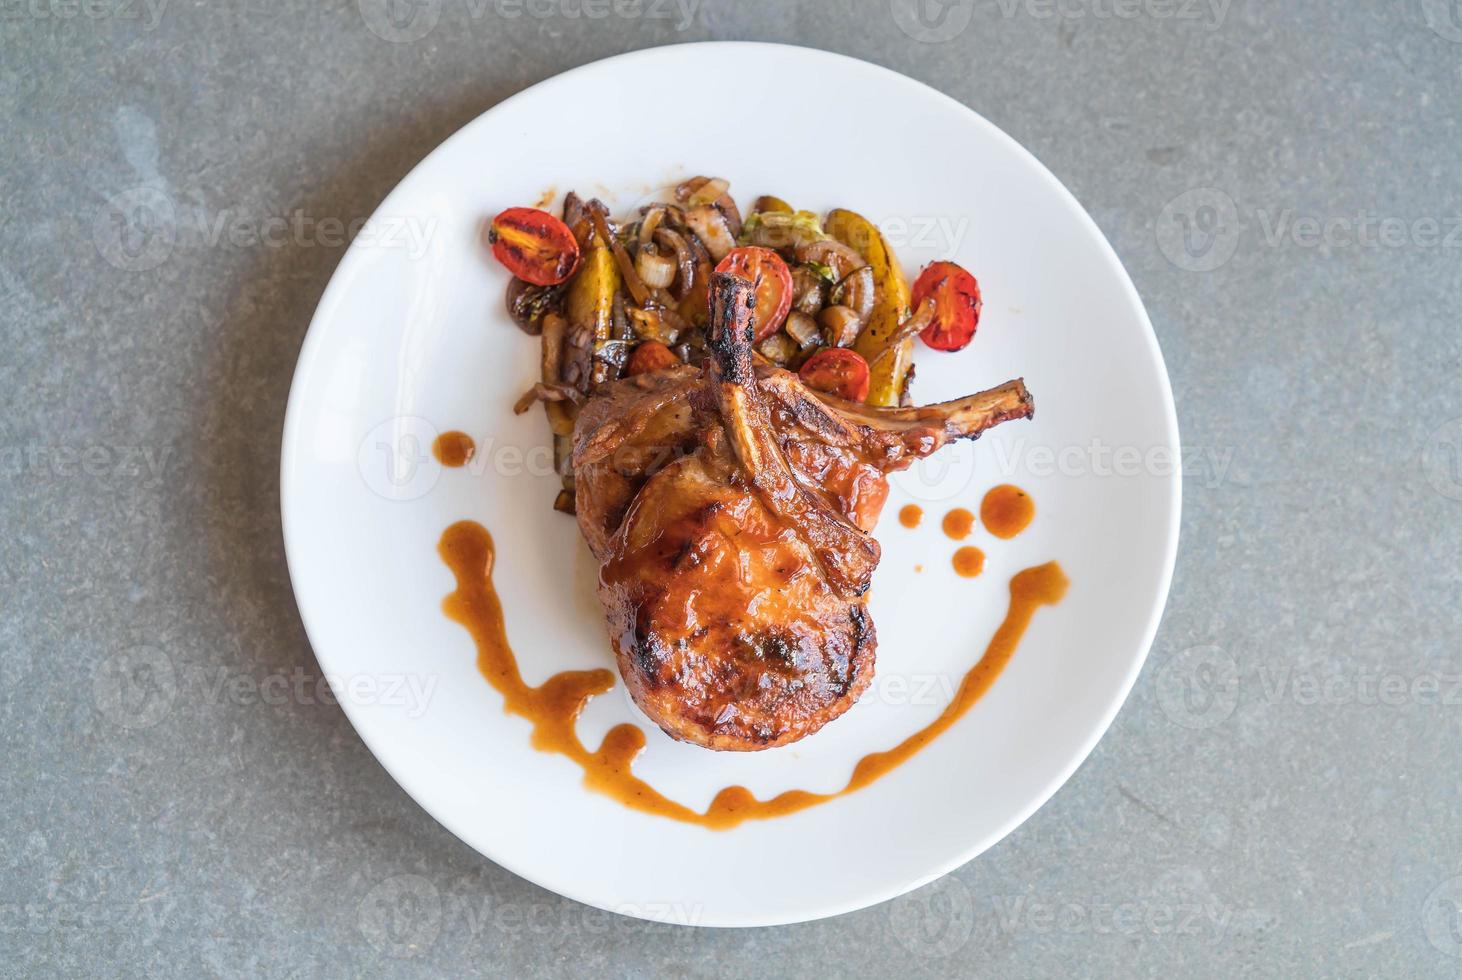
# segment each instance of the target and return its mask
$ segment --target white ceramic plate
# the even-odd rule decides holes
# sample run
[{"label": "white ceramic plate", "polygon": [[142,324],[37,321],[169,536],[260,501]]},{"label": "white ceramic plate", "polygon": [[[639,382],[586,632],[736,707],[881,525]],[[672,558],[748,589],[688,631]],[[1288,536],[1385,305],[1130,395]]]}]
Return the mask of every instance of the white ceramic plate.
[{"label": "white ceramic plate", "polygon": [[[790,46],[718,43],[656,48],[593,64],[542,83],[485,113],[434,151],[394,190],[343,259],[318,308],[301,353],[288,408],[281,473],[285,540],[297,602],[322,669],[337,682],[348,716],[378,759],[426,810],[481,853],[538,884],[586,903],[643,917],[710,925],[768,925],[825,917],[889,899],[960,866],[1013,830],[1067,779],[1107,728],[1137,675],[1160,618],[1175,557],[1180,500],[1175,409],[1160,352],[1137,294],[1107,242],[1070,194],[1025,150],[969,109],[912,80],[856,60]],[[1008,579],[1017,569],[1057,559],[1073,583],[1061,605],[1040,611],[1012,663],[985,699],[931,747],[869,789],[799,814],[719,832],[639,814],[584,789],[571,762],[530,749],[527,722],[503,714],[501,697],[476,673],[473,643],[439,608],[453,581],[434,549],[447,524],[472,517],[494,533],[509,634],[530,684],[563,669],[613,665],[593,587],[596,569],[571,520],[550,509],[557,484],[546,464],[547,426],[539,410],[514,417],[510,405],[535,376],[538,345],[512,326],[501,306],[507,275],[486,252],[483,224],[501,209],[577,189],[625,212],[694,173],[725,175],[743,209],[765,192],[818,212],[849,206],[881,224],[911,276],[931,259],[952,258],[979,276],[986,306],[976,341],[960,354],[918,353],[918,400],[938,401],[1023,375],[1037,400],[1037,417],[953,448],[899,478],[877,534],[885,549],[871,599],[880,642],[873,691],[843,717],[798,745],[756,754],[719,754],[671,741],[635,711],[622,686],[590,703],[579,729],[590,747],[615,723],[638,722],[650,739],[636,771],[668,796],[702,810],[722,786],[743,783],[763,798],[789,788],[838,790],[863,754],[892,746],[936,717],[1006,611]],[[974,581],[955,576],[939,517],[1003,481],[1024,486],[1039,507],[1032,527],[1005,543],[978,529],[970,541],[988,553],[987,571]],[[426,452],[432,436],[450,428],[473,434],[480,450],[468,469],[443,470]],[[904,530],[894,515],[913,499],[928,512],[923,528]],[[737,95],[713,113],[707,79]],[[841,105],[877,128],[836,116]]]}]

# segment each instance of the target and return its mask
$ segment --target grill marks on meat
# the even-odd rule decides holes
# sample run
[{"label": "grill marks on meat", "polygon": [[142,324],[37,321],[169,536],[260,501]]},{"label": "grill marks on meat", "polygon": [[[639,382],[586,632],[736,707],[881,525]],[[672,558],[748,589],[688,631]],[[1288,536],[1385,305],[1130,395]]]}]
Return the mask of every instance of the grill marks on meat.
[{"label": "grill marks on meat", "polygon": [[599,593],[621,673],[635,702],[671,736],[714,749],[754,750],[790,743],[815,731],[854,704],[872,680],[876,635],[864,598],[880,552],[870,534],[888,492],[885,476],[956,438],[972,437],[999,421],[1031,415],[1031,401],[1018,380],[977,396],[921,409],[868,409],[805,389],[794,374],[752,363],[749,314],[755,299],[751,282],[717,273],[711,281],[711,357],[703,369],[683,367],[639,376],[607,386],[583,407],[576,427],[574,460],[580,526],[601,567]]}]

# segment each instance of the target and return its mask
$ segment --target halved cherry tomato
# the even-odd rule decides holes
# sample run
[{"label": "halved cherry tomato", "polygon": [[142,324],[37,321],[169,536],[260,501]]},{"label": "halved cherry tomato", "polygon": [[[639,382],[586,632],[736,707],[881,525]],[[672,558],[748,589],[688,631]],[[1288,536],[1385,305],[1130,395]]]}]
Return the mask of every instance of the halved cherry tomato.
[{"label": "halved cherry tomato", "polygon": [[579,261],[579,246],[572,232],[565,223],[543,210],[513,206],[494,217],[488,232],[488,239],[495,257],[518,278],[535,285],[546,286],[564,282],[574,271]]},{"label": "halved cherry tomato", "polygon": [[870,388],[870,370],[867,361],[853,350],[845,348],[825,348],[812,355],[802,366],[798,374],[808,386],[832,394],[850,401],[863,402],[867,398]]},{"label": "halved cherry tomato", "polygon": [[682,362],[666,345],[657,341],[648,340],[639,344],[632,353],[626,368],[626,376],[633,376],[652,371],[679,366]]},{"label": "halved cherry tomato", "polygon": [[760,342],[773,334],[780,328],[790,309],[793,296],[791,273],[783,259],[772,250],[757,246],[743,246],[730,250],[717,265],[714,271],[734,274],[752,281],[757,286],[756,303],[751,315],[755,342]]},{"label": "halved cherry tomato", "polygon": [[932,263],[921,272],[913,287],[912,306],[917,310],[926,297],[933,296],[935,302],[934,319],[919,335],[930,348],[945,351],[957,351],[969,344],[976,331],[982,306],[981,294],[976,278],[956,263],[943,261]]}]

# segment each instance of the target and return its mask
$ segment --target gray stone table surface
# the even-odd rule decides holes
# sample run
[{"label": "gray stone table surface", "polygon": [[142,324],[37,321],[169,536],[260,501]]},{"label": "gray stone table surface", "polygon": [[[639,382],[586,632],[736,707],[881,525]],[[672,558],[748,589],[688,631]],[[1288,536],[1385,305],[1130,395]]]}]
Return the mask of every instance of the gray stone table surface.
[{"label": "gray stone table surface", "polygon": [[[1462,7],[1452,0],[1351,3],[1292,0],[932,0],[920,20],[910,0],[831,3],[591,0],[0,0],[0,946],[0,975],[295,976],[649,975],[1457,977],[1462,971],[1462,328]],[[1032,150],[1073,190],[1111,240],[1147,303],[1170,368],[1189,463],[1176,582],[1149,662],[1114,726],[1068,784],[1015,834],[948,878],[893,903],[798,927],[729,931],[654,926],[584,909],[498,869],[437,825],[378,766],[337,707],[295,696],[267,705],[250,696],[265,680],[319,675],[294,605],[279,538],[277,463],[285,398],[304,329],[342,250],[323,232],[266,241],[207,228],[259,227],[270,217],[362,219],[424,153],[495,102],[560,71],[630,49],[701,39],[777,40],[843,52],[907,73],[972,106]],[[134,219],[140,193],[164,194],[177,227],[172,248],[150,252],[159,229]],[[856,148],[858,108],[831,102],[830,152]]]}]

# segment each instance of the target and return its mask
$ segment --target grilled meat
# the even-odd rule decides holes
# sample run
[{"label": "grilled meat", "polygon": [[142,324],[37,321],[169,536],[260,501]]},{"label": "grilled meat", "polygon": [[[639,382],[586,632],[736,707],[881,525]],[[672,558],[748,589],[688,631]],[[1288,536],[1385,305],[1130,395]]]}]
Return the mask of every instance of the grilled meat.
[{"label": "grilled meat", "polygon": [[876,640],[865,597],[880,551],[870,533],[887,496],[886,476],[958,438],[972,438],[1001,421],[1031,416],[1032,401],[1020,380],[963,399],[922,408],[883,409],[843,401],[808,388],[791,372],[752,362],[750,312],[756,297],[751,282],[718,272],[711,280],[710,353],[704,368],[676,367],[605,385],[582,409],[575,427],[573,460],[579,525],[601,566],[599,591],[618,665],[635,703],[672,737],[718,750],[756,750],[787,744],[816,731],[855,703],[872,679]]}]

